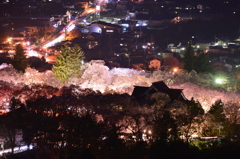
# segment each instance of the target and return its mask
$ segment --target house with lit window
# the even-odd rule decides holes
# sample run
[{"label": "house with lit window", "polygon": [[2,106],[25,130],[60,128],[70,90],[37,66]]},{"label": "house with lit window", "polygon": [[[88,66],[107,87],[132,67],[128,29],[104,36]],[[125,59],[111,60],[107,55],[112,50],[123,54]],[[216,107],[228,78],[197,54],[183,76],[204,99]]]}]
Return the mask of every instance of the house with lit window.
[{"label": "house with lit window", "polygon": [[160,70],[161,66],[161,62],[159,58],[157,58],[151,57],[153,58],[150,58],[146,61],[148,61],[148,69],[152,71],[155,71]]},{"label": "house with lit window", "polygon": [[215,61],[211,61],[210,63],[214,70],[217,71],[222,71],[226,70],[225,66],[225,62],[223,61],[217,60],[213,60]]},{"label": "house with lit window", "polygon": [[183,45],[180,41],[179,43],[174,43],[176,44],[172,43],[168,44],[167,49],[168,50],[172,52],[179,53],[183,53],[185,51],[185,47],[184,47],[186,44]]},{"label": "house with lit window", "polygon": [[163,59],[169,57],[173,57],[173,52],[168,50],[163,50],[163,52],[162,50],[160,54]]},{"label": "house with lit window", "polygon": [[95,21],[97,22],[93,22],[86,28],[88,28],[88,32],[91,33],[99,33],[103,35],[108,34],[117,34],[122,32],[123,28],[123,27],[118,25],[105,22],[101,21]]},{"label": "house with lit window", "polygon": [[229,49],[228,48],[224,48],[221,46],[210,46],[208,52],[208,53],[219,54],[229,54]]},{"label": "house with lit window", "polygon": [[117,38],[119,46],[115,48],[119,48],[117,49],[122,50],[126,48],[128,51],[135,52],[136,50],[135,51],[136,47],[136,40],[134,36],[135,35],[133,35],[129,32],[124,32],[126,33],[119,34],[118,38]]}]

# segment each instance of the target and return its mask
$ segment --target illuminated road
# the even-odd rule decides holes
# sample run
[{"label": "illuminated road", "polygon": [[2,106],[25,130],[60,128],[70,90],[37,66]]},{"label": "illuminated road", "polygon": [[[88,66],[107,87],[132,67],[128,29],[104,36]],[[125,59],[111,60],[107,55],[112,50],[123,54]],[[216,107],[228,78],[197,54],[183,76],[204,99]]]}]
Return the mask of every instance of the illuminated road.
[{"label": "illuminated road", "polygon": [[70,22],[60,31],[59,30],[60,35],[58,37],[54,39],[49,42],[45,43],[44,46],[45,48],[53,46],[57,43],[62,42],[60,41],[64,41],[66,32],[69,32],[75,28],[77,23],[80,23],[78,22],[82,21],[87,18],[87,17],[95,12],[95,9],[91,9],[93,8],[89,9],[85,9],[85,11],[77,18],[75,18],[77,19]]},{"label": "illuminated road", "polygon": [[[66,37],[66,33],[67,33],[73,30],[78,24],[83,22],[91,15],[97,12],[95,8],[90,8],[86,7],[85,9],[80,15],[76,16],[75,20],[70,21],[66,26],[59,30],[53,33],[48,37],[53,37],[41,44],[36,46],[37,45],[28,46],[26,53],[27,56],[30,57],[32,56],[40,58],[44,56],[47,62],[53,64],[55,63],[55,56],[52,56],[48,58],[49,57],[44,55],[48,52],[46,51],[48,47],[51,47],[60,42],[64,41]],[[104,3],[104,0],[100,0],[102,1],[99,1],[98,5]],[[41,53],[35,50],[45,50],[45,52]],[[99,13],[99,10],[98,11]]]},{"label": "illuminated road", "polygon": [[[52,34],[53,38],[49,40],[46,40],[48,41],[37,46],[29,46],[27,53],[27,56],[31,56],[40,57],[45,56],[40,53],[36,51],[33,50],[36,49],[47,49],[47,48],[55,45],[55,44],[65,40],[66,34],[66,33],[71,31],[75,28],[77,24],[85,20],[92,14],[95,13],[95,9],[91,8],[86,8],[84,12],[80,15],[74,20],[70,21],[67,25],[57,32],[56,32]],[[48,61],[50,61],[54,63],[55,59],[52,59],[52,56],[51,59],[46,59],[48,63]]]},{"label": "illuminated road", "polygon": [[[95,10],[93,9],[87,9],[77,18],[76,19],[76,20],[69,22],[69,24],[67,25],[60,31],[59,32],[60,35],[56,38],[52,40],[51,41],[44,44],[43,47],[43,48],[47,49],[46,48],[53,46],[57,43],[62,42],[60,41],[64,41],[66,34],[66,32],[69,32],[75,28],[77,23],[81,22],[87,18],[89,16],[95,12]],[[54,64],[55,62],[56,56],[46,56],[45,58],[48,63]]]},{"label": "illuminated road", "polygon": [[[26,144],[25,146],[15,147],[14,150],[14,154],[15,154],[28,150],[28,148]],[[4,153],[11,153],[12,150],[10,149],[4,149],[6,150],[1,150],[0,152],[0,156],[3,156]],[[33,147],[31,144],[29,147],[29,150],[33,149]]]}]

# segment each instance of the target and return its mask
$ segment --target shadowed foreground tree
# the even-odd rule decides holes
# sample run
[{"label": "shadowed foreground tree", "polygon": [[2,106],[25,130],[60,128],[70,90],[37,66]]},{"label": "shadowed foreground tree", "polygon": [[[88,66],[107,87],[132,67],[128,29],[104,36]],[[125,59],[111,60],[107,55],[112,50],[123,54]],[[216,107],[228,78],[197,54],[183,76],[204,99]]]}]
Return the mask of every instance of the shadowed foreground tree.
[{"label": "shadowed foreground tree", "polygon": [[223,107],[224,105],[222,101],[220,100],[218,100],[212,105],[210,109],[207,113],[206,115],[206,119],[208,123],[207,122],[207,127],[204,128],[204,134],[210,136],[216,136],[221,134],[222,132],[223,134],[224,127],[228,126],[226,124],[225,126],[226,117],[224,113],[224,109]]},{"label": "shadowed foreground tree", "polygon": [[[192,100],[185,103],[177,101],[172,102],[167,94],[157,93],[148,96],[149,100],[139,103],[128,95],[111,94],[105,95],[88,90],[81,90],[76,86],[62,88],[60,95],[46,98],[46,94],[36,96],[36,98],[30,98],[31,100],[26,101],[26,107],[29,112],[20,116],[13,116],[14,118],[7,118],[9,122],[3,122],[9,130],[10,134],[13,139],[16,127],[22,130],[22,138],[28,146],[33,142],[36,144],[37,154],[38,158],[45,156],[50,156],[54,158],[96,158],[107,159],[111,158],[118,159],[128,159],[133,158],[140,159],[147,158],[151,159],[164,158],[176,158],[180,155],[187,159],[197,154],[197,158],[207,158],[198,156],[199,151],[190,143],[184,142],[180,137],[184,136],[187,141],[200,127],[202,120],[203,110],[197,101]],[[215,122],[219,121],[218,116],[219,112],[223,112],[221,108],[221,102],[217,105],[210,109],[213,116],[216,115]],[[40,93],[36,87],[33,87],[36,94]],[[12,101],[12,106],[17,105],[17,101]],[[237,105],[235,110],[229,110],[230,113],[239,109]],[[232,123],[237,118],[232,115]],[[27,92],[31,88],[26,88]],[[131,130],[132,132],[126,130]]]},{"label": "shadowed foreground tree", "polygon": [[225,116],[223,107],[224,105],[222,101],[220,100],[217,101],[213,104],[208,112],[209,113],[213,115],[213,121],[216,122],[220,123],[225,121]]},{"label": "shadowed foreground tree", "polygon": [[153,121],[153,134],[156,139],[161,141],[162,142],[167,143],[169,141],[174,141],[178,139],[177,127],[175,119],[172,118],[170,112],[168,111],[163,111],[157,115]]},{"label": "shadowed foreground tree", "polygon": [[21,72],[25,73],[25,69],[27,68],[28,64],[26,56],[22,45],[20,44],[19,43],[16,47],[16,52],[13,58],[13,60],[12,64],[15,69],[19,72]]},{"label": "shadowed foreground tree", "polygon": [[61,49],[60,53],[57,55],[56,62],[53,66],[52,71],[56,78],[57,78],[62,82],[68,81],[70,77],[78,77],[82,75],[83,71],[80,67],[81,67],[82,63],[81,63],[84,58],[84,53],[81,48],[77,45],[76,45],[71,49],[66,45],[64,45]]},{"label": "shadowed foreground tree", "polygon": [[[175,136],[175,139],[172,141],[175,141],[180,137],[186,141],[188,143],[192,135],[196,133],[199,134],[199,127],[203,120],[202,119],[203,114],[204,116],[204,111],[201,105],[196,101],[192,98],[191,100],[186,103],[185,103],[178,101],[174,101],[170,106],[167,113],[170,113],[170,115],[166,114],[165,117],[166,124],[170,125],[172,127],[167,127],[167,129],[165,127],[165,131],[168,130],[168,132],[170,132],[169,130],[171,130],[173,134],[170,136]],[[176,136],[177,133],[180,136]],[[170,118],[171,116],[172,118],[172,119]],[[171,125],[169,124],[172,123]]]},{"label": "shadowed foreground tree", "polygon": [[204,110],[201,105],[200,105],[198,101],[195,101],[192,97],[191,101],[189,101],[187,105],[186,114],[183,114],[183,116],[180,115],[182,118],[183,119],[180,127],[181,134],[185,136],[187,143],[189,142],[189,138],[194,134],[199,134],[199,132],[200,124],[201,124],[203,120],[202,117],[204,114]]},{"label": "shadowed foreground tree", "polygon": [[226,116],[228,120],[226,122],[225,120],[227,126],[227,130],[229,134],[229,136],[234,136],[238,138],[235,138],[239,141],[240,141],[240,137],[238,135],[240,132],[240,124],[239,126],[240,118],[240,103],[237,101],[231,101],[233,102],[228,102],[224,104],[224,111]]},{"label": "shadowed foreground tree", "polygon": [[26,110],[24,106],[22,105],[21,104],[20,108],[14,110],[10,112],[5,115],[0,115],[1,126],[0,124],[0,126],[3,131],[4,129],[5,136],[4,134],[5,140],[7,144],[4,144],[11,148],[11,153],[15,152],[14,151],[14,147],[18,145],[17,142],[19,142],[19,136],[21,131],[22,117],[26,115]]}]

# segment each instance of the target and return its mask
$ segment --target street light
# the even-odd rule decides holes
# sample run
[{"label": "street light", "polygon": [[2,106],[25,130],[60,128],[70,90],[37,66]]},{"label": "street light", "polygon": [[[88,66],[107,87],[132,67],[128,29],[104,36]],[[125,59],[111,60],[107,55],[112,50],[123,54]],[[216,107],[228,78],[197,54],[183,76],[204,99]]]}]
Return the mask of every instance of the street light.
[{"label": "street light", "polygon": [[101,11],[100,5],[96,5],[96,14],[97,18],[100,18],[100,9]]},{"label": "street light", "polygon": [[219,78],[215,79],[215,82],[218,84],[223,84],[224,83],[223,79]]},{"label": "street light", "polygon": [[152,133],[151,129],[150,131],[149,129],[148,134],[151,135]]},{"label": "street light", "polygon": [[7,41],[10,45],[12,41],[12,37],[11,37],[7,39]]},{"label": "street light", "polygon": [[173,69],[174,74],[175,73],[178,72],[178,68],[176,67],[174,68]]}]

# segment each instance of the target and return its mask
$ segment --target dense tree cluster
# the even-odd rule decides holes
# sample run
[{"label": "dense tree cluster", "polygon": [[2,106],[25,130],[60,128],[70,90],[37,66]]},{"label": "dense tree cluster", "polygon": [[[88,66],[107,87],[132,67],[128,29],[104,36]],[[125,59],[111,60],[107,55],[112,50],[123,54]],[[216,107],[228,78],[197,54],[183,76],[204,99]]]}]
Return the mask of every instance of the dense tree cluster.
[{"label": "dense tree cluster", "polygon": [[[34,155],[55,158],[73,158],[77,156],[83,156],[97,158],[141,158],[144,156],[147,158],[163,157],[161,158],[171,158],[175,150],[187,158],[191,158],[197,154],[205,158],[215,154],[212,151],[209,155],[209,150],[220,148],[223,142],[228,145],[234,144],[233,140],[240,141],[236,135],[239,133],[238,114],[233,111],[239,109],[240,105],[238,101],[230,103],[224,103],[220,100],[215,102],[208,111],[205,112],[199,103],[193,99],[186,103],[175,100],[171,101],[168,95],[159,92],[146,96],[146,99],[140,102],[136,99],[127,94],[104,94],[87,89],[81,89],[77,86],[72,85],[69,87],[64,87],[60,89],[47,86],[24,87],[14,92],[10,104],[12,111],[6,115],[0,116],[1,126],[1,136],[5,138],[5,146],[10,148],[21,144],[16,134],[22,134],[21,137],[25,144],[29,145],[35,142],[37,151]],[[224,141],[220,138],[213,142],[205,142],[200,139],[193,139],[191,135],[208,136],[212,136],[225,135]],[[159,154],[162,148],[167,150]],[[20,100],[24,95],[25,101]],[[180,152],[183,148],[185,152]]]},{"label": "dense tree cluster", "polygon": [[[169,87],[182,89],[185,95],[189,100],[193,97],[201,103],[205,110],[208,110],[211,104],[213,104],[216,100],[221,99],[225,103],[239,98],[238,93],[233,92],[239,90],[237,76],[230,79],[234,79],[235,83],[218,85],[215,84],[215,75],[208,73],[198,73],[192,70],[190,73],[182,72],[178,72],[177,74],[173,74],[167,71],[155,71],[152,73],[148,73],[141,71],[137,71],[132,69],[122,68],[118,68],[110,69],[106,66],[100,61],[92,61],[88,63],[85,63],[82,67],[83,70],[85,70],[81,77],[82,78],[70,77],[67,83],[61,83],[54,75],[52,71],[40,72],[36,70],[31,68],[27,68],[25,74],[19,73],[10,65],[3,65],[2,69],[0,69],[0,80],[8,86],[11,92],[17,89],[21,89],[22,87],[31,89],[37,86],[39,90],[44,90],[40,87],[46,85],[48,86],[59,89],[63,87],[68,87],[71,85],[79,86],[79,89],[91,89],[95,91],[99,91],[102,93],[118,93],[122,94],[126,93],[131,95],[134,88],[134,86],[150,86],[152,82],[163,80]],[[11,93],[2,93],[5,95],[0,97],[2,99],[0,103],[7,103],[11,97]],[[26,99],[31,97],[31,95],[27,95],[26,98],[23,95],[21,99],[24,102]],[[234,90],[230,92],[218,88],[224,88]],[[0,90],[2,91],[6,89]]]},{"label": "dense tree cluster", "polygon": [[192,72],[190,71],[194,70],[199,73],[212,73],[213,71],[213,69],[209,62],[209,59],[208,54],[203,52],[204,51],[199,49],[195,50],[192,46],[192,44],[193,43],[189,42],[185,52],[183,60],[184,62],[184,69],[188,72]]},{"label": "dense tree cluster", "polygon": [[60,53],[57,55],[56,62],[53,66],[52,70],[54,75],[58,79],[62,82],[68,81],[70,77],[78,77],[82,75],[83,71],[84,70],[81,70],[82,61],[84,58],[84,53],[80,47],[76,45],[72,48],[71,49],[66,45],[62,47]]},{"label": "dense tree cluster", "polygon": [[[93,61],[81,67],[85,70],[80,79],[75,77],[69,77],[68,83],[63,84],[55,77],[51,71],[39,72],[31,68],[27,68],[25,74],[19,73],[10,66],[3,67],[0,71],[1,77],[1,88],[0,93],[4,96],[0,96],[2,108],[7,108],[13,110],[7,115],[0,116],[1,126],[0,135],[5,138],[6,142],[5,146],[10,148],[21,144],[21,139],[26,144],[37,143],[37,156],[41,158],[73,158],[77,156],[88,158],[142,158],[143,155],[147,158],[170,158],[175,156],[171,153],[177,151],[187,158],[192,158],[193,152],[199,154],[200,158],[205,158],[214,154],[205,154],[203,150],[216,149],[222,146],[221,142],[228,144],[234,144],[233,140],[238,141],[239,125],[239,116],[238,112],[240,105],[238,100],[239,94],[232,92],[224,92],[210,89],[214,86],[212,85],[213,75],[206,73],[199,73],[192,71],[188,73],[182,72],[175,74],[164,71],[156,71],[151,74],[136,70],[119,68],[111,69],[103,65],[102,61]],[[184,93],[187,98],[191,99],[187,104],[176,100],[172,102],[167,94],[160,93],[150,94],[140,101],[130,96],[134,85],[149,86],[151,82],[162,80],[172,88],[177,88],[184,89]],[[206,142],[201,139],[192,139],[193,135],[204,136],[214,136],[225,135],[224,141],[219,138],[213,142]],[[164,151],[160,154],[158,149],[164,149]],[[186,153],[179,151],[183,148]]]},{"label": "dense tree cluster", "polygon": [[17,71],[25,73],[25,70],[28,66],[28,64],[24,49],[22,45],[20,44],[19,43],[16,47],[16,52],[13,58],[12,66],[13,64],[13,66]]}]

